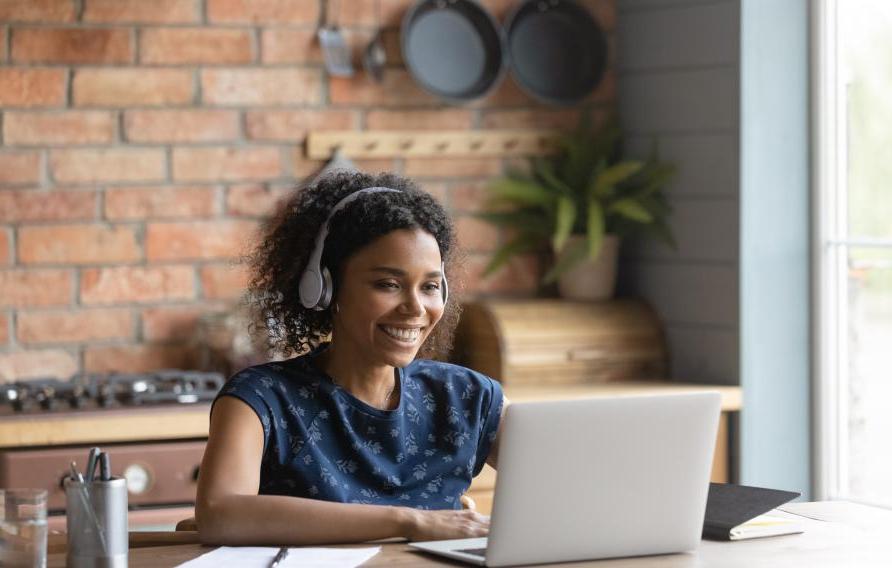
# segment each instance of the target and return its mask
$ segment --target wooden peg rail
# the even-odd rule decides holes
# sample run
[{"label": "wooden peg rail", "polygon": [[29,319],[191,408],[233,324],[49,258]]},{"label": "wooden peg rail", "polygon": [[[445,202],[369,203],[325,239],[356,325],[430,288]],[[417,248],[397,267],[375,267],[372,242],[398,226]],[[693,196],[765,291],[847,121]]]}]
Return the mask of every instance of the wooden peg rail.
[{"label": "wooden peg rail", "polygon": [[338,147],[345,156],[356,158],[443,156],[488,157],[542,155],[554,152],[559,133],[555,130],[490,130],[478,131],[456,130],[452,131],[314,131],[309,133],[306,146],[307,157],[313,159],[328,159]]}]

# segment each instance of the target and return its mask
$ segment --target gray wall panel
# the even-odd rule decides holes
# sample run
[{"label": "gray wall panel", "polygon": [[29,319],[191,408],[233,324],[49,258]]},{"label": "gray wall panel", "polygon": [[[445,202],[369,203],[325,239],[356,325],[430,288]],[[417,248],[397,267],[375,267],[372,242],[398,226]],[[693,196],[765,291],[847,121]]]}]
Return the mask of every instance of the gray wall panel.
[{"label": "gray wall panel", "polygon": [[667,340],[672,357],[670,363],[672,375],[681,381],[733,385],[739,383],[739,371],[737,364],[739,357],[739,335],[735,328],[708,327],[704,328],[669,326],[667,330]]},{"label": "gray wall panel", "polygon": [[642,158],[649,154],[653,141],[657,141],[660,158],[675,164],[678,169],[675,177],[667,188],[668,194],[678,196],[737,196],[739,184],[739,161],[738,156],[739,138],[736,129],[722,134],[659,135],[655,136],[631,136],[625,140],[627,155]]},{"label": "gray wall panel", "polygon": [[671,10],[652,10],[622,13],[622,25],[618,31],[618,50],[621,55],[621,70],[648,69],[683,66],[735,64],[739,61],[739,35],[736,27],[739,17],[736,4],[726,2],[713,4],[681,6]]},{"label": "gray wall panel", "polygon": [[639,73],[621,73],[619,86],[620,114],[625,129],[630,133],[691,132],[717,130],[732,130],[738,128],[738,70],[736,66]]},{"label": "gray wall panel", "polygon": [[670,221],[670,226],[678,246],[677,250],[670,247],[661,241],[649,240],[632,243],[623,254],[637,259],[653,259],[667,261],[677,260],[692,261],[724,261],[737,259],[739,242],[736,235],[739,225],[739,209],[736,200],[732,198],[718,199],[676,199],[669,201],[673,209]]}]

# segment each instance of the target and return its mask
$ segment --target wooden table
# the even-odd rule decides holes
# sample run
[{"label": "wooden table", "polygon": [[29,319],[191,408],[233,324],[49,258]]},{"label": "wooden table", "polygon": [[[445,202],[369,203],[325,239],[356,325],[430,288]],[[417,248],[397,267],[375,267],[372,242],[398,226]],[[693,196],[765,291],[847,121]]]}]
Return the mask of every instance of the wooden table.
[{"label": "wooden table", "polygon": [[[566,566],[587,566],[611,568],[690,568],[719,567],[723,568],[782,567],[835,568],[852,566],[885,567],[892,566],[892,551],[887,542],[892,530],[892,511],[845,502],[788,503],[782,509],[802,516],[805,534],[732,542],[703,541],[697,551],[679,554],[572,563]],[[212,550],[195,543],[195,533],[156,533],[147,536],[131,532],[130,568],[171,567]],[[370,567],[392,567],[460,566],[460,564],[411,551],[405,542],[382,544],[380,552],[363,566]],[[52,568],[65,566],[64,540],[51,539],[48,566]],[[170,542],[190,542],[171,546]]]}]

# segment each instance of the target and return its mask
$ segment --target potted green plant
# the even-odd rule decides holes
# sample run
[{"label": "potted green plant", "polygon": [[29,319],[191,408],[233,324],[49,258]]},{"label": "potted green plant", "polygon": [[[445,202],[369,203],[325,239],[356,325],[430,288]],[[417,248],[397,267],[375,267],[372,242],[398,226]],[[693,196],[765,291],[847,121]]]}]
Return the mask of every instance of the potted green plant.
[{"label": "potted green plant", "polygon": [[543,277],[543,284],[557,283],[562,296],[570,299],[597,300],[612,297],[615,287],[619,241],[634,236],[648,233],[675,247],[667,222],[670,209],[663,189],[676,170],[673,165],[659,161],[655,147],[647,160],[620,159],[621,132],[617,120],[613,119],[596,131],[586,116],[576,130],[560,137],[555,154],[530,159],[527,170],[512,172],[490,184],[489,209],[481,215],[483,219],[509,230],[510,238],[494,254],[484,273],[491,275],[514,255],[549,249],[553,261]]}]

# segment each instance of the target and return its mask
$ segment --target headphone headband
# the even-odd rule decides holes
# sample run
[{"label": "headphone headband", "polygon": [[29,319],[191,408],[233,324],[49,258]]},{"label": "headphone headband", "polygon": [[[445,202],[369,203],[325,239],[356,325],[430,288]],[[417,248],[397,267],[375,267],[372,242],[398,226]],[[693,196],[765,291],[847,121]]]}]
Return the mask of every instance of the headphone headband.
[{"label": "headphone headband", "polygon": [[[325,240],[329,232],[329,224],[334,215],[350,203],[362,195],[374,193],[401,192],[395,189],[381,186],[376,186],[358,190],[348,195],[335,204],[322,224],[316,237],[313,250],[310,255],[299,283],[299,295],[302,305],[308,309],[322,310],[327,309],[330,304],[333,292],[333,285],[330,271],[321,263]],[[444,271],[443,278],[443,299],[444,305],[449,294]]]}]

